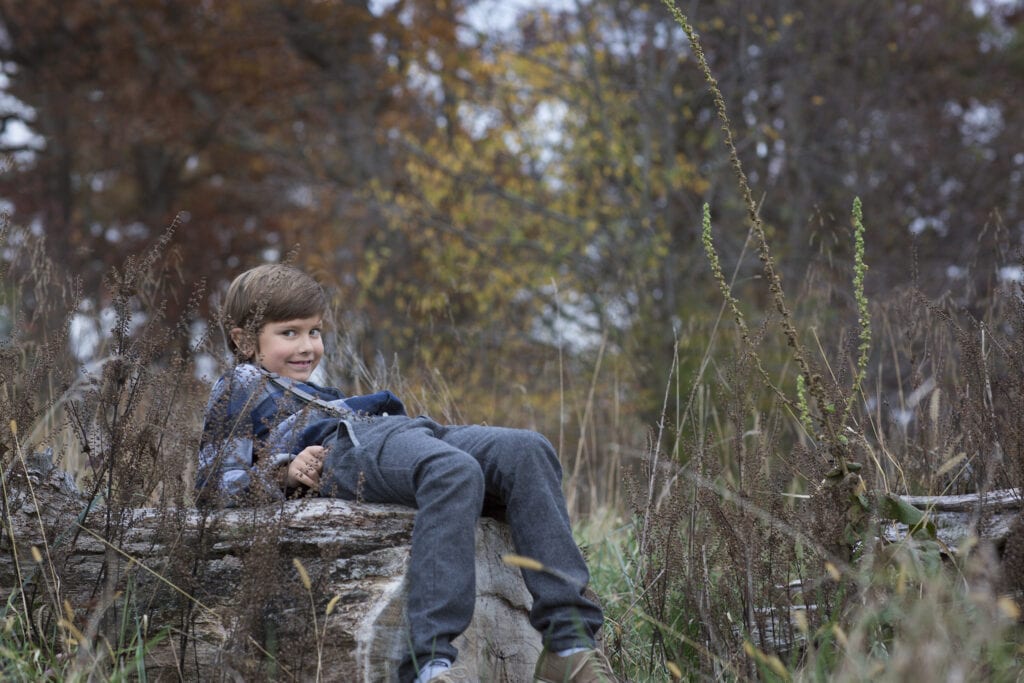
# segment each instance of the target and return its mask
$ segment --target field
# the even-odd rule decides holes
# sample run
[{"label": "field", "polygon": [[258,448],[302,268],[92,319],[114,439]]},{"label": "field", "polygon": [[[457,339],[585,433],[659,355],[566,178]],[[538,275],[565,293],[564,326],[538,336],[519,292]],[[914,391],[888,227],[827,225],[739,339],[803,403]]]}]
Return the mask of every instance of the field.
[{"label": "field", "polygon": [[[732,138],[725,103],[692,31],[687,31],[723,129],[746,224],[723,226],[733,234],[747,230],[743,251],[759,258],[758,275],[741,280],[722,266],[716,241],[722,230],[705,204],[702,235],[704,280],[717,299],[668,334],[661,328],[640,331],[663,341],[664,357],[636,356],[605,338],[584,353],[549,344],[535,387],[456,386],[440,367],[419,373],[384,362],[371,364],[336,330],[329,369],[355,391],[393,388],[417,411],[452,421],[486,408],[486,419],[543,430],[560,449],[570,510],[607,618],[602,641],[615,667],[628,680],[1014,681],[1024,679],[1024,527],[1017,524],[993,543],[989,518],[981,505],[955,545],[938,538],[930,510],[907,505],[900,496],[1003,493],[1017,501],[1024,481],[1024,297],[1020,278],[1022,255],[997,213],[975,232],[999,261],[978,263],[958,277],[963,286],[935,294],[920,285],[915,254],[908,254],[907,279],[867,296],[872,248],[883,240],[870,221],[872,207],[851,196],[848,236],[835,250],[848,254],[840,283],[809,266],[803,280],[784,280]],[[0,463],[4,471],[2,551],[10,557],[19,582],[0,611],[0,677],[12,680],[145,680],[149,646],[188,631],[188,624],[150,630],[141,592],[99,592],[91,604],[70,605],[63,596],[58,558],[70,549],[66,536],[16,556],[7,483],[27,461],[46,453],[107,511],[103,539],[113,558],[104,581],[113,586],[132,561],[122,546],[126,510],[192,508],[195,456],[210,379],[228,366],[216,320],[204,320],[205,285],[180,279],[177,226],[105,275],[103,292],[82,292],[31,228],[4,223],[0,280]],[[655,407],[633,403],[637,381],[660,366]]]}]

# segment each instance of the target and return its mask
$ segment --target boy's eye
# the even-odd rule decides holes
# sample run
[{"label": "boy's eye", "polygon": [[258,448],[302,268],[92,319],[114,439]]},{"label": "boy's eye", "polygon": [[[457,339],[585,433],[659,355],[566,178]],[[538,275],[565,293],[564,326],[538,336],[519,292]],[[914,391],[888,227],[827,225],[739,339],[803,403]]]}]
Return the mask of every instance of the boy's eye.
[{"label": "boy's eye", "polygon": [[310,335],[315,338],[320,337],[322,332],[320,328],[315,328],[311,330]]}]

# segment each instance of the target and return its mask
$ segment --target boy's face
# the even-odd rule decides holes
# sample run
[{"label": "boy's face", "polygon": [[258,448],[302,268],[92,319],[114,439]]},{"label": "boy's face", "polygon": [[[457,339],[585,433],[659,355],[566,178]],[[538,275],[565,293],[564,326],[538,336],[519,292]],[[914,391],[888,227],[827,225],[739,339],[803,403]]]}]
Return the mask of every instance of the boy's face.
[{"label": "boy's face", "polygon": [[266,323],[257,336],[256,361],[269,371],[294,380],[307,381],[325,353],[321,333],[322,317],[316,317]]}]

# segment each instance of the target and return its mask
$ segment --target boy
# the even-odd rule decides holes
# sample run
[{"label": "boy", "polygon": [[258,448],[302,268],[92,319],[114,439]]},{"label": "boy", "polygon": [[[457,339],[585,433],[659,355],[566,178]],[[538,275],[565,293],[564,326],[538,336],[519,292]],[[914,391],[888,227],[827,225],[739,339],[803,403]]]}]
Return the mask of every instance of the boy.
[{"label": "boy", "polygon": [[261,494],[279,500],[292,491],[307,488],[322,495],[369,502],[403,504],[417,509],[407,578],[411,651],[399,670],[400,680],[418,683],[468,680],[451,643],[469,624],[475,601],[475,528],[485,499],[504,507],[517,553],[540,561],[550,572],[522,571],[532,597],[531,624],[541,632],[545,646],[536,667],[535,680],[553,683],[610,683],[616,680],[604,656],[595,647],[594,635],[602,623],[601,609],[582,594],[590,575],[573,538],[561,487],[561,468],[551,444],[536,432],[484,426],[443,426],[426,417],[407,417],[403,404],[390,392],[346,398],[337,389],[317,386],[308,380],[324,354],[321,324],[328,305],[320,284],[303,272],[288,265],[263,265],[240,274],[230,286],[223,306],[231,347],[240,362],[215,384],[207,409],[197,486],[201,499],[220,494],[230,504]]}]

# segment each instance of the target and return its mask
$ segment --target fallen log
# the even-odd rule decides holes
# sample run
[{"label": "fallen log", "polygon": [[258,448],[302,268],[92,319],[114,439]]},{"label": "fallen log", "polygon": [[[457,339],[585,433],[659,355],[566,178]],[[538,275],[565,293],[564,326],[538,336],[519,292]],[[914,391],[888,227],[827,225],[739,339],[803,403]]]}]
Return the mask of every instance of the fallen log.
[{"label": "fallen log", "polygon": [[[922,511],[935,526],[937,538],[953,551],[966,539],[972,538],[990,541],[1000,548],[1004,545],[1015,521],[1021,517],[1022,506],[1021,491],[1015,488],[960,495],[912,496],[900,496],[901,500]],[[906,524],[894,522],[883,523],[882,532],[887,541],[897,541],[905,537],[910,530]]]},{"label": "fallen log", "polygon": [[[0,541],[0,604],[29,605],[38,633],[81,632],[87,644],[98,634],[110,642],[123,622],[141,624],[142,635],[151,646],[144,656],[147,677],[156,680],[251,680],[271,677],[296,680],[393,681],[405,646],[404,581],[414,512],[401,506],[361,504],[332,499],[308,498],[263,507],[207,511],[177,508],[89,509],[65,473],[42,462],[5,473],[4,515],[8,528]],[[472,675],[488,681],[529,681],[541,644],[527,617],[531,599],[518,570],[501,561],[512,549],[508,526],[494,519],[482,518],[477,530],[477,597],[473,622],[455,644]]]},{"label": "fallen log", "polygon": [[[1004,574],[1008,569],[1011,574],[1003,577],[1003,588],[1024,591],[1024,576],[1013,575],[1024,563],[1012,560],[1012,556],[1024,557],[1024,528],[1021,515],[1022,503],[1020,489],[1003,489],[980,494],[921,496],[896,496],[899,500],[921,511],[934,526],[935,536],[943,545],[942,554],[956,556],[959,552],[976,547],[978,541],[990,543],[1002,561]],[[807,585],[798,580],[779,588],[793,603],[755,608],[748,632],[737,625],[733,633],[738,637],[745,637],[767,651],[781,655],[785,655],[802,646],[805,639],[800,622],[817,611],[817,605],[804,603],[819,581],[814,579]],[[904,543],[911,537],[911,529],[908,524],[892,520],[879,520],[880,540],[890,543]]]}]

